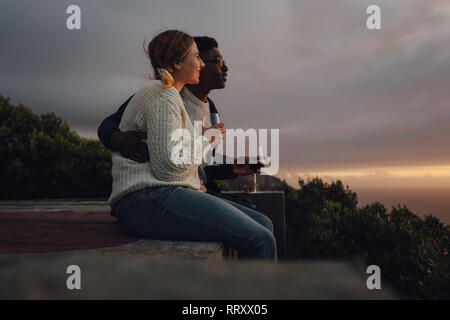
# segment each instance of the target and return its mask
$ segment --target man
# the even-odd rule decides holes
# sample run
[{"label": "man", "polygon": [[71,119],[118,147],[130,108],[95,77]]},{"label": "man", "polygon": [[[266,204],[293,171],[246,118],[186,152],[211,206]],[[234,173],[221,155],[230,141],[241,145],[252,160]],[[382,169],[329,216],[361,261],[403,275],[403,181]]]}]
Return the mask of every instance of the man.
[{"label": "man", "polygon": [[[187,112],[192,122],[197,121],[201,121],[205,118],[205,127],[211,127],[210,117],[211,113],[218,113],[213,101],[208,96],[212,90],[225,88],[227,77],[228,68],[218,48],[218,44],[216,40],[210,37],[194,37],[201,58],[205,64],[200,73],[200,82],[196,85],[186,85],[180,93]],[[146,138],[146,133],[132,131],[126,132],[122,132],[118,129],[124,110],[132,97],[130,97],[119,109],[116,113],[108,117],[103,121],[98,129],[98,135],[101,141],[108,149],[119,152],[122,156],[138,162],[144,162],[149,161],[147,145],[142,140]],[[203,181],[207,192],[217,195],[220,191],[214,180],[228,179],[234,178],[240,175],[249,175],[259,172],[260,169],[253,170],[248,164],[224,164],[219,166],[200,166],[199,171],[199,176]]]}]

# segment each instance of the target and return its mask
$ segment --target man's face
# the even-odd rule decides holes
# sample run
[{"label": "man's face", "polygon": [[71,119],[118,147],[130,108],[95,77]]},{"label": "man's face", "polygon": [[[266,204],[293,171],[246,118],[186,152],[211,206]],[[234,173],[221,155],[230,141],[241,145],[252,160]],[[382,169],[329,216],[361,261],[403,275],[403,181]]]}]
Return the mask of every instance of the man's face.
[{"label": "man's face", "polygon": [[228,69],[226,65],[218,48],[214,48],[200,54],[200,56],[204,62],[205,66],[200,72],[200,81],[199,85],[210,90],[215,89],[220,89],[224,88],[227,80],[227,73]]}]

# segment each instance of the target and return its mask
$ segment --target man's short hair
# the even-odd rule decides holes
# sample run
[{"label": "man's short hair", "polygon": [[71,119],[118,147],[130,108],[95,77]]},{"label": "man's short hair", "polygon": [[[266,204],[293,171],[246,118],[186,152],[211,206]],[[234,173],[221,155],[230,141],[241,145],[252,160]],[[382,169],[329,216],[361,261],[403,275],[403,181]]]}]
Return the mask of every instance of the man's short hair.
[{"label": "man's short hair", "polygon": [[194,37],[194,40],[196,44],[200,54],[209,51],[210,49],[217,48],[218,48],[218,44],[216,40],[214,38],[206,36],[202,36],[200,37]]}]

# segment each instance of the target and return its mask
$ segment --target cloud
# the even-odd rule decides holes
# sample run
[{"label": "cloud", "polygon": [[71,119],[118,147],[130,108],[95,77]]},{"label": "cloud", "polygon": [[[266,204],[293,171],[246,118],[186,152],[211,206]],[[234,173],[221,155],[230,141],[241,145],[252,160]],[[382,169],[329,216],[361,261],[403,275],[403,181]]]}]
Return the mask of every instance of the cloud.
[{"label": "cloud", "polygon": [[450,2],[434,0],[419,0],[377,1],[382,11],[382,30],[370,31],[365,28],[366,8],[372,2],[343,0],[289,1],[182,1],[77,1],[82,11],[82,31],[69,31],[65,29],[66,7],[74,1],[42,0],[38,2],[30,0],[4,1],[0,2],[0,40],[7,44],[0,52],[0,93],[25,104],[38,113],[53,111],[85,135],[93,136],[100,121],[114,110],[144,83],[150,67],[141,44],[163,29],[180,28],[196,35],[209,35],[215,37],[229,67],[229,81],[226,89],[213,91],[211,95],[221,113],[221,118],[229,128],[280,128],[281,170],[318,170],[376,166],[446,164],[450,156],[448,145],[450,110],[448,103],[450,99]]}]

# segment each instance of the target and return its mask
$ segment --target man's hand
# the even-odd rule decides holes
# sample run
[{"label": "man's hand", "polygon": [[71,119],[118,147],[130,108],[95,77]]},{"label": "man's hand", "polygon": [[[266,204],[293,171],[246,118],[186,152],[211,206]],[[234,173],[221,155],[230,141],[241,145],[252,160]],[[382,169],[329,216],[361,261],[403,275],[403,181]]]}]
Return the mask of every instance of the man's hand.
[{"label": "man's hand", "polygon": [[147,144],[141,140],[147,139],[146,133],[134,131],[130,131],[124,132],[116,131],[111,134],[110,141],[111,146],[116,150],[119,151],[122,156],[137,162],[144,163],[149,161],[149,157]]},{"label": "man's hand", "polygon": [[254,167],[254,168],[248,164],[233,164],[232,166],[232,170],[235,175],[252,175],[256,173],[260,173],[261,172],[260,167],[258,168]]},{"label": "man's hand", "polygon": [[257,174],[261,173],[261,168],[266,166],[263,163],[258,160],[256,164],[249,164],[250,160],[248,154],[245,158],[245,163],[243,164],[238,164],[236,158],[234,164],[232,164],[232,170],[235,175],[250,175]]}]

